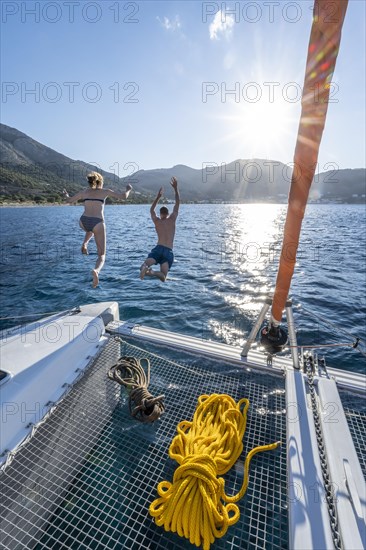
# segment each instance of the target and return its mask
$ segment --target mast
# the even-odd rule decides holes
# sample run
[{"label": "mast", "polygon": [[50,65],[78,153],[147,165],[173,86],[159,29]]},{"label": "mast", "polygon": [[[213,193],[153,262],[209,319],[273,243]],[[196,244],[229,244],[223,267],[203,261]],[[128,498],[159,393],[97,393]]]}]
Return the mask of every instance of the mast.
[{"label": "mast", "polygon": [[301,228],[310,189],[317,163],[319,148],[325,123],[331,86],[331,81],[335,66],[340,44],[342,27],[349,0],[315,0],[312,26],[309,44],[302,98],[302,107],[294,158],[294,167],[291,182],[281,255],[272,305],[271,326],[274,331],[280,324],[288,295],[295,264]]}]

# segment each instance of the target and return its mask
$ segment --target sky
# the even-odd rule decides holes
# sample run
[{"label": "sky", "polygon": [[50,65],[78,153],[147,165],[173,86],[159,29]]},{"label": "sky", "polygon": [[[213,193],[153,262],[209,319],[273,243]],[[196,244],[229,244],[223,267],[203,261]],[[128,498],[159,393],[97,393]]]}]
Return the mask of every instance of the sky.
[{"label": "sky", "polygon": [[[262,158],[292,164],[300,111],[300,102],[312,17],[312,2],[307,0],[289,1],[245,1],[241,2],[76,0],[42,1],[3,1],[1,2],[2,52],[1,121],[69,157],[91,163],[124,177],[139,169],[169,168],[181,163],[198,169],[209,163],[220,165],[239,159]],[[341,47],[333,80],[330,105],[319,156],[318,171],[365,167],[365,0],[350,0],[343,29]]]}]

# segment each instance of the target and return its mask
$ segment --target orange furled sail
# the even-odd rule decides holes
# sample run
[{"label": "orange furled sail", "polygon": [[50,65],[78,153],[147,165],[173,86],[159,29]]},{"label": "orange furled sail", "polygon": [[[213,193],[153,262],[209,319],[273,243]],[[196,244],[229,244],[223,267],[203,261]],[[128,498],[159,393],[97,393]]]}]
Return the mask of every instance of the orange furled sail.
[{"label": "orange furled sail", "polygon": [[275,290],[272,305],[272,325],[277,326],[281,321],[282,315],[286,302],[294,269],[301,228],[310,189],[317,163],[319,148],[325,124],[331,86],[331,81],[335,66],[340,44],[342,27],[349,0],[315,0],[312,26],[309,44],[302,98],[302,107],[294,158],[294,168],[291,182],[281,255]]}]

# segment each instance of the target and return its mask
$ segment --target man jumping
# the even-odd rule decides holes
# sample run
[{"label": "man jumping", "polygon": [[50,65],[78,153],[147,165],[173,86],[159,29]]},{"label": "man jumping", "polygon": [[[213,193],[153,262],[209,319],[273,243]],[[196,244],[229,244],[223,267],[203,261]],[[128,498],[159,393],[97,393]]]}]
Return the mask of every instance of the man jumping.
[{"label": "man jumping", "polygon": [[[156,216],[155,209],[163,193],[163,188],[160,189],[150,209],[150,214],[158,236],[158,244],[152,249],[147,258],[142,265],[140,269],[140,278],[143,280],[145,276],[156,277],[165,282],[168,273],[174,261],[173,244],[175,233],[176,220],[178,215],[180,200],[178,188],[178,182],[174,176],[170,181],[175,193],[175,202],[172,214],[169,215],[169,209],[163,205],[160,209],[160,217]],[[155,264],[160,264],[160,270],[152,270],[151,266]]]}]

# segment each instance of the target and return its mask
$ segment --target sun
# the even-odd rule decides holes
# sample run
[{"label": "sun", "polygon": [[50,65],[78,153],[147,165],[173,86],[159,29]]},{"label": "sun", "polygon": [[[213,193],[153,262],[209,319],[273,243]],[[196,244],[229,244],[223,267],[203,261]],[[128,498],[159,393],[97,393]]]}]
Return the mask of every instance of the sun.
[{"label": "sun", "polygon": [[262,143],[263,150],[269,150],[286,133],[288,122],[287,112],[285,107],[280,107],[278,103],[269,103],[260,102],[246,106],[241,116],[241,120],[245,128],[245,133],[249,136],[254,148],[258,149]]},{"label": "sun", "polygon": [[260,100],[254,103],[232,103],[231,115],[223,117],[225,128],[223,141],[232,143],[232,149],[236,152],[236,158],[263,158],[288,162],[292,161],[294,145],[296,138],[299,115],[296,105],[283,100],[269,101]]},{"label": "sun", "polygon": [[283,101],[278,100],[273,102],[263,101],[246,105],[242,109],[239,115],[243,128],[241,135],[243,148],[247,149],[251,158],[257,157],[272,158],[270,159],[289,161],[287,152],[289,145],[292,157],[292,152],[298,117],[295,116],[295,112],[294,106]]}]

